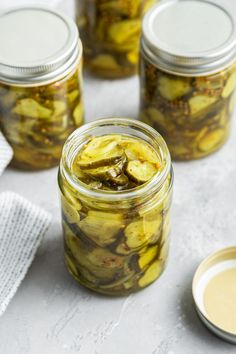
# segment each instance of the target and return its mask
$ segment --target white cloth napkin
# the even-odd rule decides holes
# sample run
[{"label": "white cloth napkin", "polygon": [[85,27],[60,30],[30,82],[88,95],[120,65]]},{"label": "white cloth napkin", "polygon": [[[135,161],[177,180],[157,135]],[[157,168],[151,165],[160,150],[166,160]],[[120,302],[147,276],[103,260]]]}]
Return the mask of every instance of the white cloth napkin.
[{"label": "white cloth napkin", "polygon": [[0,193],[0,316],[2,315],[10,301],[16,292],[18,288],[33,260],[37,249],[43,236],[47,230],[51,220],[51,216],[45,211],[29,202],[17,194],[10,192]]},{"label": "white cloth napkin", "polygon": [[[0,316],[2,315],[10,301],[16,292],[21,282],[25,276],[35,256],[38,247],[51,221],[51,217],[48,213],[16,194],[11,192],[0,193]],[[13,151],[0,131],[0,176],[13,157]]]},{"label": "white cloth napkin", "polygon": [[13,151],[9,144],[8,144],[6,140],[0,131],[0,175],[2,174],[4,170],[11,160],[13,156]]}]

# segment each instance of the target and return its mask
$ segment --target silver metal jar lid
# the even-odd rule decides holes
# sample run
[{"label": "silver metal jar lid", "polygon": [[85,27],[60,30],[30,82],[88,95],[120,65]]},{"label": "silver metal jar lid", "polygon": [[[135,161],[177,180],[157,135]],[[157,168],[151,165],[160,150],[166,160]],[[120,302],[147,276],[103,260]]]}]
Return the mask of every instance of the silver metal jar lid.
[{"label": "silver metal jar lid", "polygon": [[166,0],[153,7],[145,16],[143,23],[142,34],[142,48],[144,53],[155,65],[168,72],[180,75],[189,76],[197,76],[206,75],[220,71],[231,65],[236,59],[236,18],[232,11],[212,0]]},{"label": "silver metal jar lid", "polygon": [[236,345],[236,330],[235,311],[236,305],[235,301],[236,289],[236,247],[229,247],[231,248],[222,249],[210,255],[200,264],[195,273],[192,285],[192,292],[197,312],[200,318],[209,330],[225,341]]},{"label": "silver metal jar lid", "polygon": [[13,8],[0,13],[0,82],[18,85],[33,85],[51,82],[65,75],[71,71],[78,61],[78,57],[82,55],[82,46],[80,41],[77,27],[73,21],[68,17],[47,7],[37,7],[32,6]]}]

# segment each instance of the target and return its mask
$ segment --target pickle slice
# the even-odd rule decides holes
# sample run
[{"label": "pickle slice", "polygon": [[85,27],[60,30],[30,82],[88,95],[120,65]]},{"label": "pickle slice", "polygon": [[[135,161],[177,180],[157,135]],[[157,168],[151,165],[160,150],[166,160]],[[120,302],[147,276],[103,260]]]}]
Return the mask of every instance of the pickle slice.
[{"label": "pickle slice", "polygon": [[115,70],[119,69],[119,66],[117,62],[111,55],[105,54],[101,54],[97,56],[92,60],[91,59],[90,65],[92,69],[96,70],[97,67],[97,69],[106,70]]},{"label": "pickle slice", "polygon": [[99,167],[95,169],[93,169],[83,170],[84,173],[94,178],[100,179],[105,181],[110,179],[111,178],[115,178],[119,175],[121,174],[124,163],[124,161],[119,161],[118,163],[114,165],[110,165]]},{"label": "pickle slice", "polygon": [[236,87],[236,72],[234,72],[229,78],[223,90],[222,95],[223,98],[226,98],[230,96],[230,94],[232,94]]},{"label": "pickle slice", "polygon": [[82,208],[82,206],[79,200],[74,196],[73,195],[73,191],[69,189],[69,188],[64,185],[63,187],[63,191],[62,198],[66,199],[69,205],[70,204],[75,210],[80,211]]},{"label": "pickle slice", "polygon": [[120,256],[112,254],[112,253],[105,249],[99,248],[92,250],[85,250],[82,243],[79,238],[75,237],[73,233],[69,232],[66,229],[65,234],[65,238],[66,244],[70,252],[75,259],[76,260],[79,271],[84,273],[83,270],[84,269],[90,272],[92,277],[93,275],[98,279],[102,279],[108,282],[113,280],[117,272],[118,274],[121,272],[123,265],[123,260]]},{"label": "pickle slice", "polygon": [[142,219],[131,223],[126,227],[125,232],[127,246],[131,249],[136,249],[140,247],[145,245],[148,241],[149,239],[149,235],[144,232],[143,227],[143,221]]},{"label": "pickle slice", "polygon": [[82,101],[80,101],[75,108],[73,112],[73,118],[76,125],[76,126],[80,126],[82,124],[84,116],[84,107]]},{"label": "pickle slice", "polygon": [[160,261],[154,261],[156,262],[152,263],[145,273],[140,279],[139,282],[138,281],[140,287],[145,287],[155,281],[160,275],[162,271],[162,265]]},{"label": "pickle slice", "polygon": [[154,211],[155,212],[144,215],[143,220],[143,229],[144,231],[147,235],[149,239],[149,244],[155,244],[159,239],[161,235],[162,226],[163,222],[162,217]]},{"label": "pickle slice", "polygon": [[152,179],[154,175],[158,172],[158,170],[154,164],[147,162],[143,162],[138,160],[134,160],[129,162],[128,163],[126,170],[127,173],[131,179],[140,184],[144,183]]},{"label": "pickle slice", "polygon": [[23,99],[20,99],[12,110],[13,113],[23,116],[31,117],[34,118],[49,119],[53,113],[53,110],[47,108],[43,106],[36,101],[31,98],[27,98]]},{"label": "pickle slice", "polygon": [[62,209],[65,216],[69,224],[70,223],[78,223],[80,220],[80,215],[76,209],[68,203],[67,199],[62,195],[62,199],[61,201],[62,205]]},{"label": "pickle slice", "polygon": [[152,147],[145,143],[141,141],[132,141],[127,138],[123,140],[122,146],[124,147],[126,156],[127,156],[128,160],[134,160],[147,161],[154,164],[159,164],[159,159],[157,154],[152,148]]},{"label": "pickle slice", "polygon": [[118,269],[123,268],[124,264],[124,260],[123,258],[119,256],[114,254],[107,250],[102,248],[97,248],[90,252],[88,254],[88,259],[93,265],[109,269]]},{"label": "pickle slice", "polygon": [[162,97],[170,101],[173,101],[187,94],[191,91],[191,87],[190,80],[186,79],[176,79],[165,76],[163,76],[159,78],[158,84],[158,88],[160,93]]},{"label": "pickle slice", "polygon": [[57,116],[63,115],[65,112],[67,108],[66,102],[57,100],[58,101],[53,101],[47,104],[50,105],[53,107],[53,115],[57,120]]},{"label": "pickle slice", "polygon": [[142,270],[156,258],[158,253],[158,246],[153,246],[149,248],[148,249],[148,250],[141,254],[138,261],[140,269]]},{"label": "pickle slice", "polygon": [[217,98],[215,97],[210,97],[206,95],[197,95],[199,96],[195,96],[190,99],[189,102],[190,107],[191,115],[195,115],[204,110],[210,106],[217,101]]},{"label": "pickle slice", "polygon": [[122,21],[113,23],[108,29],[108,36],[110,41],[112,42],[120,45],[124,43],[129,41],[134,35],[135,37],[140,34],[141,25],[139,20],[124,20]]},{"label": "pickle slice", "polygon": [[121,214],[109,213],[94,211],[89,211],[87,217],[82,220],[79,224],[79,226],[83,232],[87,237],[91,239],[100,246],[104,246],[108,245],[112,243],[116,240],[116,237],[120,230],[124,227],[123,218]]},{"label": "pickle slice", "polygon": [[79,96],[79,92],[77,89],[72,91],[67,94],[67,97],[70,103],[73,103]]},{"label": "pickle slice", "polygon": [[125,158],[123,149],[118,143],[117,139],[113,136],[104,136],[100,137],[92,138],[90,142],[86,145],[80,156],[77,163],[81,169],[94,168],[98,167],[117,162],[123,158]]},{"label": "pickle slice", "polygon": [[224,140],[225,135],[225,131],[222,129],[219,129],[211,131],[209,133],[205,134],[205,135],[200,141],[198,146],[201,151],[211,151],[216,148],[215,147],[220,145]]},{"label": "pickle slice", "polygon": [[118,186],[123,187],[128,185],[129,181],[128,177],[123,173],[121,173],[121,174],[116,177],[115,177],[111,179],[113,185],[114,184]]}]

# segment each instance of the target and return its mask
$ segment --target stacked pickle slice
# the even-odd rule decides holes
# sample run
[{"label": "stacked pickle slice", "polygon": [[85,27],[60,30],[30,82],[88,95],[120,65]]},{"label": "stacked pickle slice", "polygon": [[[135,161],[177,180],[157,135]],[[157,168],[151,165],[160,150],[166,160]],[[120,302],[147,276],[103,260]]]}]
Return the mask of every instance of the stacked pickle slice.
[{"label": "stacked pickle slice", "polygon": [[156,68],[143,57],[141,68],[141,119],[145,122],[152,126],[163,135],[167,143],[173,159],[180,160],[188,160],[203,157],[213,152],[223,145],[229,134],[231,118],[234,105],[235,97],[234,93],[236,85],[236,66],[216,74],[204,77],[198,77],[194,78],[177,76],[160,71]]},{"label": "stacked pickle slice", "polygon": [[139,40],[141,29],[141,21],[143,16],[148,9],[154,2],[154,0],[82,0],[79,7],[78,25],[83,43],[86,61],[87,65],[91,71],[100,76],[113,78],[127,76],[135,74],[137,70],[138,59],[139,55]]},{"label": "stacked pickle slice", "polygon": [[60,158],[62,147],[69,134],[83,123],[83,111],[82,96],[80,90],[79,77],[78,70],[70,77],[49,85],[32,87],[18,87],[0,84],[0,127],[14,150],[14,165],[21,168],[32,169],[39,169],[48,168],[58,164]]},{"label": "stacked pickle slice", "polygon": [[[165,183],[153,202],[148,207],[143,205],[141,200],[131,204],[126,201],[122,208],[117,203],[113,206],[108,203],[104,208],[104,201],[101,206],[98,201],[94,199],[87,200],[71,187],[61,176],[59,182],[62,193],[62,206],[66,261],[69,271],[80,283],[91,289],[105,294],[116,295],[124,295],[147,286],[159,277],[164,268],[168,251],[170,192],[170,177]],[[92,137],[75,158],[72,167],[73,177],[92,190],[101,190],[107,193],[111,193],[134,190],[149,182],[157,174],[162,170],[159,157],[149,144],[140,139],[122,135],[105,135],[97,137]]]}]

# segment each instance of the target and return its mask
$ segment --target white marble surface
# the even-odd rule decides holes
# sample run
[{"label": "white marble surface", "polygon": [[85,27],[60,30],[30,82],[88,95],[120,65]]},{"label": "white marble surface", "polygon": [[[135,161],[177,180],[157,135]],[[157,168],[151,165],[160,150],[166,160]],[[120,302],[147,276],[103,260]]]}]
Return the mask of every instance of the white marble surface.
[{"label": "white marble surface", "polygon": [[[200,261],[209,253],[221,248],[236,244],[236,123],[234,122],[231,138],[221,151],[205,159],[195,162],[174,164],[175,172],[175,189],[173,207],[173,220],[171,250],[169,264],[164,274],[159,281],[140,293],[124,298],[113,299],[95,295],[78,286],[68,274],[64,266],[57,185],[57,170],[33,173],[19,172],[9,168],[0,179],[0,191],[10,190],[15,191],[48,210],[53,214],[53,223],[42,244],[28,274],[6,312],[0,319],[0,354],[7,354],[191,354],[232,354],[236,352],[236,347],[223,342],[210,333],[200,322],[195,312],[191,292],[191,283],[194,272]],[[86,118],[88,122],[103,116],[118,115],[136,117],[138,108],[138,78],[112,82],[102,81],[85,77]]]}]

